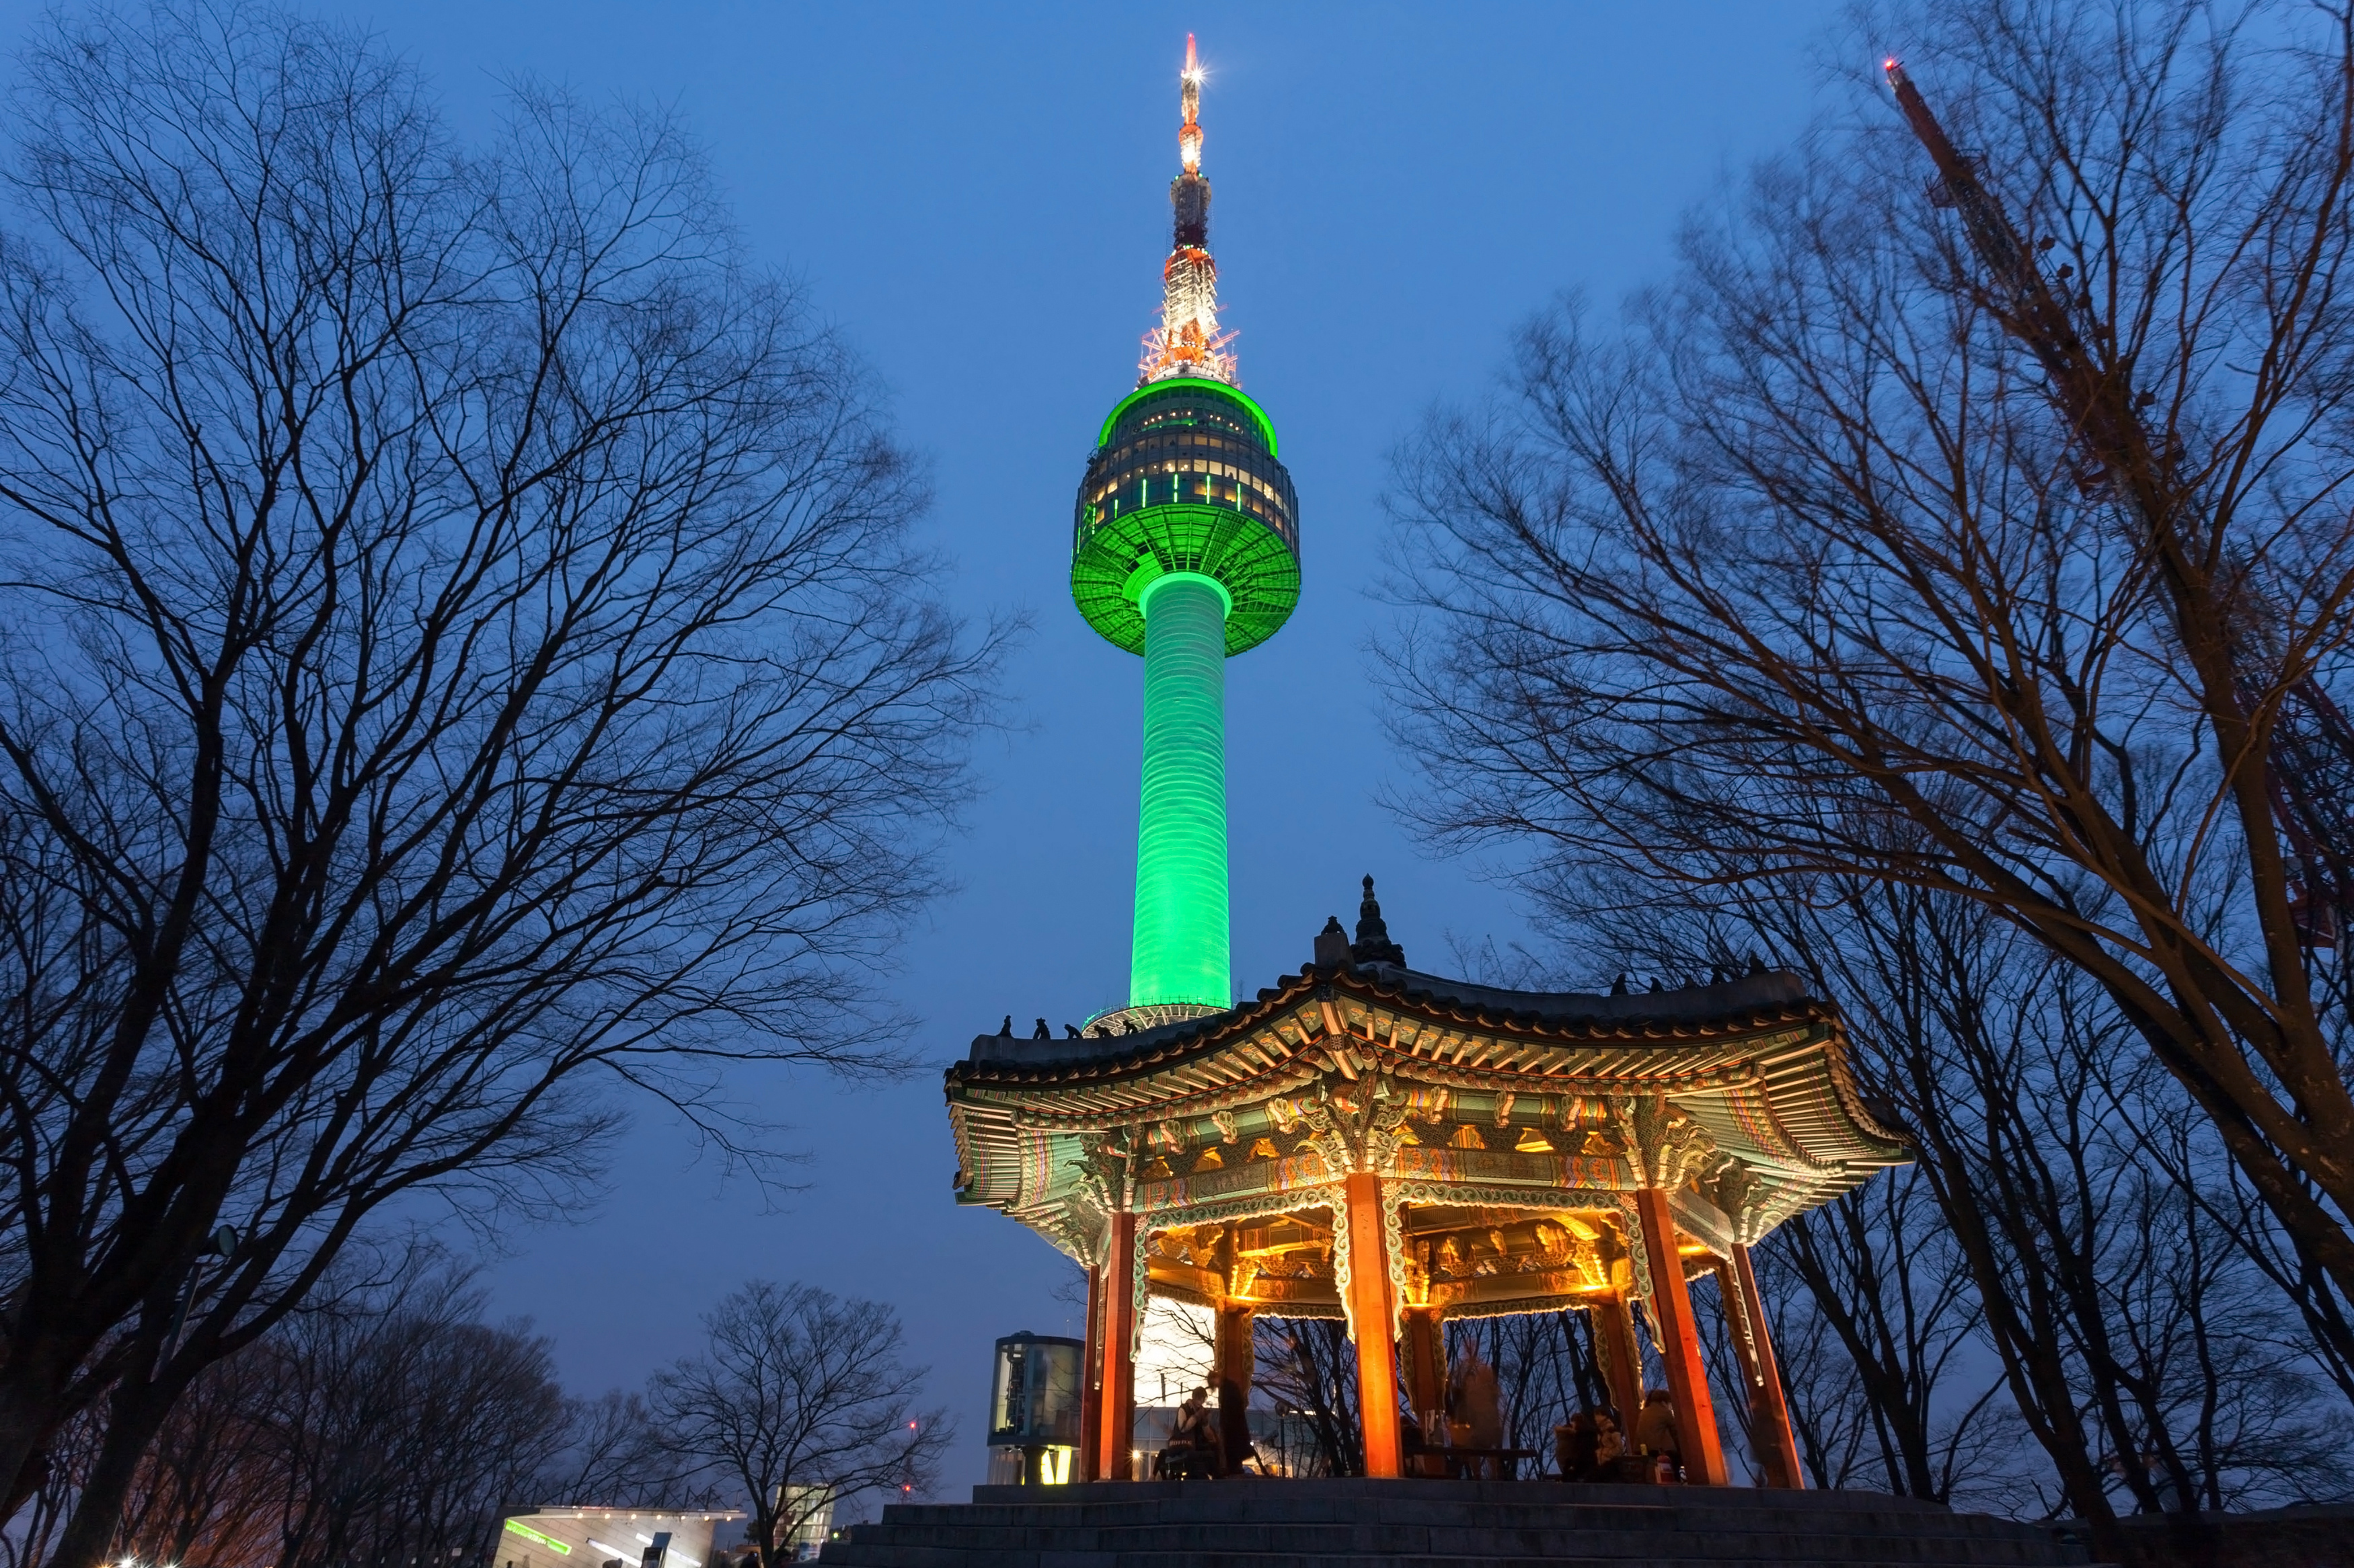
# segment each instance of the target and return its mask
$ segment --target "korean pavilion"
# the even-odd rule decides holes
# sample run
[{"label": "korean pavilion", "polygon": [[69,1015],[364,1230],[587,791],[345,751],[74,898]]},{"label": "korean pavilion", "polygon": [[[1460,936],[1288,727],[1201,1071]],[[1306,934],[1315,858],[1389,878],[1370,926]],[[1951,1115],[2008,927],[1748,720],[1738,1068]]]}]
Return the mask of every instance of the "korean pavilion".
[{"label": "korean pavilion", "polygon": [[1342,1318],[1355,1344],[1367,1476],[1403,1474],[1400,1412],[1439,1409],[1447,1373],[1439,1326],[1450,1319],[1576,1308],[1589,1312],[1602,1375],[1629,1418],[1643,1393],[1632,1306],[1639,1301],[1664,1365],[1688,1479],[1723,1485],[1728,1478],[1689,1290],[1704,1275],[1721,1290],[1766,1482],[1797,1488],[1801,1472],[1748,1249],[1777,1225],[1905,1160],[1904,1145],[1858,1098],[1839,1013],[1790,973],[1760,969],[1681,988],[1606,994],[1505,991],[1413,970],[1388,935],[1368,879],[1354,942],[1334,920],[1316,940],[1314,962],[1240,1006],[1124,1015],[1073,1039],[981,1036],[946,1075],[960,1202],[1005,1212],[1086,1266],[1090,1289],[1080,1479],[1128,1478],[1139,1323],[1148,1296],[1172,1297],[1215,1313],[1220,1416],[1230,1442],[1246,1440],[1254,1318]]}]

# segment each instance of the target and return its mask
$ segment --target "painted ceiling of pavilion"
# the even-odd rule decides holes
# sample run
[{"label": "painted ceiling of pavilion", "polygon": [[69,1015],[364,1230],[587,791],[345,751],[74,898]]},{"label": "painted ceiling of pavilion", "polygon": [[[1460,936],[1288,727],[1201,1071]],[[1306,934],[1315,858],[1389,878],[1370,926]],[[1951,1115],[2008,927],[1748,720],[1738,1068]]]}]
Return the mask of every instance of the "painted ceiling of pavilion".
[{"label": "painted ceiling of pavilion", "polygon": [[1403,1298],[1459,1315],[1552,1307],[1617,1290],[1649,1296],[1633,1212],[1638,1187],[1668,1188],[1687,1257],[1718,1256],[1907,1158],[1899,1137],[1877,1124],[1857,1098],[1837,1012],[1787,972],[1765,972],[1675,990],[1614,995],[1511,991],[1455,981],[1385,963],[1311,967],[1242,1007],[1131,1034],[1057,1040],[984,1036],[946,1074],[960,1202],[1004,1211],[1084,1263],[1100,1262],[1108,1213],[1123,1205],[1140,1213],[1140,1259],[1151,1292],[1200,1301],[1246,1299],[1271,1315],[1338,1316],[1346,1259],[1335,1259],[1331,1212],[1346,1174],[1369,1170],[1382,1177]]}]

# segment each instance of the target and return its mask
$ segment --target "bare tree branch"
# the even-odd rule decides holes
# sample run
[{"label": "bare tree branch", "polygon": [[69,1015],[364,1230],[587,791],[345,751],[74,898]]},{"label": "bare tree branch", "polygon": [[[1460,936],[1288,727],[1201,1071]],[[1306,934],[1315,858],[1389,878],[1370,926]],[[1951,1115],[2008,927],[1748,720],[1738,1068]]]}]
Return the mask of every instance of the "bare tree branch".
[{"label": "bare tree branch", "polygon": [[2354,1112],[2342,982],[2304,936],[2266,778],[2274,726],[2300,682],[2336,683],[2354,645],[2354,319],[2334,288],[2354,236],[2354,26],[2342,10],[2009,1],[1929,5],[1902,23],[1915,59],[2075,313],[2102,399],[2152,433],[2143,469],[2088,464],[2071,398],[2009,333],[1960,231],[1919,196],[1926,161],[1879,91],[1755,175],[1738,209],[1691,228],[1677,277],[1638,302],[1627,335],[1597,336],[1569,304],[1526,330],[1508,394],[1484,410],[1438,416],[1398,461],[1396,597],[1414,613],[1383,657],[1429,788],[1401,805],[1442,842],[1525,851],[1535,879],[1599,863],[1642,880],[1737,880],[1805,899],[1810,879],[1863,876],[1984,905],[2088,979],[2204,1114],[2245,1182],[2339,1302],[2354,1298]]},{"label": "bare tree branch", "polygon": [[[521,90],[493,145],[457,144],[410,70],[364,37],[224,0],[52,19],[27,55],[11,222],[0,244],[0,1479],[12,1514],[64,1425],[104,1397],[106,1439],[54,1560],[94,1562],[141,1449],[204,1366],[267,1332],[394,1199],[426,1194],[482,1224],[565,1209],[605,1166],[631,1097],[674,1107],[733,1160],[760,1162],[774,1146],[724,1093],[729,1063],[784,1060],[863,1074],[896,1068],[900,1027],[873,987],[903,922],[938,884],[930,852],[969,790],[962,746],[984,711],[999,636],[968,637],[904,529],[925,498],[853,358],[785,285],[743,260],[692,143],[664,116]],[[234,1252],[197,1270],[200,1248],[226,1220]]]},{"label": "bare tree branch", "polygon": [[942,1411],[912,1408],[928,1369],[904,1363],[902,1330],[890,1308],[871,1301],[842,1300],[813,1287],[753,1280],[721,1301],[705,1320],[710,1343],[705,1356],[682,1361],[653,1377],[650,1400],[665,1448],[681,1462],[704,1467],[741,1495],[753,1520],[748,1534],[764,1568],[784,1563],[794,1531],[868,1495],[928,1495],[956,1429]]}]

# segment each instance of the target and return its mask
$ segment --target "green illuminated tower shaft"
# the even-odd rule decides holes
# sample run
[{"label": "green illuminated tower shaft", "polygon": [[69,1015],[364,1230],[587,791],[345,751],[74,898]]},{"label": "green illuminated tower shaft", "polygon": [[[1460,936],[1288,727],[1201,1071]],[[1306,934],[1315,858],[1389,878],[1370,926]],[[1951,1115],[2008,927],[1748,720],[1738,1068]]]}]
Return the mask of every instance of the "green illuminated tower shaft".
[{"label": "green illuminated tower shaft", "polygon": [[1201,78],[1189,37],[1180,143],[1182,172],[1172,185],[1175,242],[1165,266],[1161,327],[1149,337],[1140,383],[1108,416],[1077,496],[1072,570],[1073,599],[1090,624],[1116,645],[1145,656],[1145,693],[1138,870],[1128,1022],[1144,1022],[1230,1006],[1223,661],[1267,639],[1288,620],[1300,592],[1296,496],[1267,413],[1234,386],[1235,365],[1216,322],[1215,270],[1206,245],[1210,189],[1199,168],[1202,136],[1196,115]]},{"label": "green illuminated tower shaft", "polygon": [[1226,816],[1224,725],[1224,662],[1228,593],[1214,577],[1185,571],[1160,577],[1141,597],[1146,634],[1142,779],[1129,1003],[1133,1006],[1193,1004],[1224,1007],[1230,1001]]}]

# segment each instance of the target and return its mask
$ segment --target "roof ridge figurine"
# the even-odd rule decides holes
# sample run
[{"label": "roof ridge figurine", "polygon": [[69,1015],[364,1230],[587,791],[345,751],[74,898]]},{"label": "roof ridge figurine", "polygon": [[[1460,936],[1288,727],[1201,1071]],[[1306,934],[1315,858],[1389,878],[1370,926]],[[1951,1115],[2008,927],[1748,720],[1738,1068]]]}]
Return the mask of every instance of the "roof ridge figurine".
[{"label": "roof ridge figurine", "polygon": [[1352,960],[1360,964],[1384,963],[1405,969],[1405,956],[1403,948],[1392,939],[1374,893],[1374,878],[1369,874],[1363,878],[1363,894],[1354,940],[1350,948]]}]

